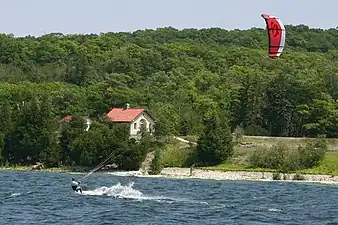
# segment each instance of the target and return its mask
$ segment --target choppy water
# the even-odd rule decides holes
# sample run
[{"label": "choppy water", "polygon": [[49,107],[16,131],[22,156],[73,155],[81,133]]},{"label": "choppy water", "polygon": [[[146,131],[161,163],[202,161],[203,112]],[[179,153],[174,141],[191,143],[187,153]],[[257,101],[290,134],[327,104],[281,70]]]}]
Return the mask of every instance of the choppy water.
[{"label": "choppy water", "polygon": [[245,225],[256,224],[338,224],[338,186],[331,185],[272,182],[218,181],[205,180],[187,180],[156,178],[149,178],[130,176],[117,176],[113,174],[94,174],[84,181],[87,189],[82,195],[74,193],[70,187],[70,181],[72,176],[79,178],[84,174],[68,174],[37,172],[10,172],[0,171],[0,225],[15,224],[79,224],[83,225],[120,224],[241,224]]}]

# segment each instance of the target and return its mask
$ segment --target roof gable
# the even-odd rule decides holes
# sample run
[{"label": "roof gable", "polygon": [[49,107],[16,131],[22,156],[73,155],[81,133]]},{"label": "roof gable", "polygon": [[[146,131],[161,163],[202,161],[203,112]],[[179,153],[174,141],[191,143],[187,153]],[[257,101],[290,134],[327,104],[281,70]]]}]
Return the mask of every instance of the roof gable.
[{"label": "roof gable", "polygon": [[113,108],[109,113],[108,111],[107,117],[114,122],[130,122],[134,120],[138,115],[145,111],[145,109],[143,108],[126,108],[128,109],[122,108]]}]

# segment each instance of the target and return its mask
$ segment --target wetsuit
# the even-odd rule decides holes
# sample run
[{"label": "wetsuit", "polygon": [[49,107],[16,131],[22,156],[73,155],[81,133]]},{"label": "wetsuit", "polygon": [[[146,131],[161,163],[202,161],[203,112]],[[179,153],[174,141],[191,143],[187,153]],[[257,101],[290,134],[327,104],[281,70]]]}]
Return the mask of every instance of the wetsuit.
[{"label": "wetsuit", "polygon": [[71,186],[73,190],[74,191],[78,192],[79,190],[82,194],[82,190],[80,186],[79,187],[79,182],[77,182],[74,180],[72,180]]}]

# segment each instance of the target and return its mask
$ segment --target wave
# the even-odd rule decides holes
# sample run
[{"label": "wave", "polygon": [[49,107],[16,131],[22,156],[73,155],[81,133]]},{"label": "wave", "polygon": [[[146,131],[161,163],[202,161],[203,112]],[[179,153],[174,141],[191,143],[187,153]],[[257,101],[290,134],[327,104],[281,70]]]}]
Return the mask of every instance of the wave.
[{"label": "wave", "polygon": [[100,187],[93,190],[87,190],[82,192],[82,195],[90,195],[103,196],[107,196],[124,199],[146,200],[160,200],[167,199],[166,197],[158,196],[153,197],[144,195],[142,192],[133,188],[134,182],[132,182],[125,186],[120,183],[117,183],[117,184],[110,187],[105,187],[107,186]]},{"label": "wave", "polygon": [[14,196],[19,196],[23,194],[21,193],[13,193],[9,196],[13,197]]},{"label": "wave", "polygon": [[130,182],[129,184],[125,186],[120,183],[117,183],[117,184],[110,187],[105,187],[107,186],[100,187],[93,190],[84,190],[81,195],[100,196],[107,196],[122,199],[127,199],[141,201],[147,200],[151,200],[156,201],[160,203],[174,203],[181,202],[191,204],[198,204],[209,205],[207,202],[203,201],[196,201],[187,199],[179,198],[172,198],[164,196],[151,196],[143,194],[142,192],[138,190],[133,188],[134,184],[134,182]]},{"label": "wave", "polygon": [[27,191],[29,192],[20,192],[8,193],[4,194],[3,199],[5,200],[7,199],[11,199],[17,197],[23,197],[32,193],[34,192],[30,191]]}]

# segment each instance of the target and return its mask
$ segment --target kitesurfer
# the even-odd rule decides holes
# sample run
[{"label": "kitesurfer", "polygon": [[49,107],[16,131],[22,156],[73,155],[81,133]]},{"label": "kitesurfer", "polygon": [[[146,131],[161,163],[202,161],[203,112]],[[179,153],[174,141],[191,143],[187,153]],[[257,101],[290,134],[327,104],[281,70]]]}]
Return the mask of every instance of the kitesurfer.
[{"label": "kitesurfer", "polygon": [[72,181],[71,186],[73,190],[73,191],[78,192],[79,190],[82,195],[82,188],[80,186],[80,181],[76,182],[74,178],[72,178]]}]

